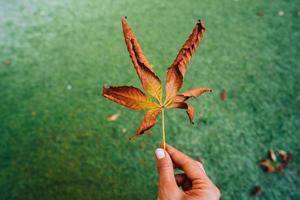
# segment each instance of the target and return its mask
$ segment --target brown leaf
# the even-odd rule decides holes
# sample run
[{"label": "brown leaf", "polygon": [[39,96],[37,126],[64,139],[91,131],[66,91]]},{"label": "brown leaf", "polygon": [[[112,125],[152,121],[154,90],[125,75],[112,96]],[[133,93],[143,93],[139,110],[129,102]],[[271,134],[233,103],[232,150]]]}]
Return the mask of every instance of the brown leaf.
[{"label": "brown leaf", "polygon": [[288,163],[292,160],[292,155],[289,153],[283,150],[279,150],[278,152],[280,157],[282,161],[282,162],[287,164]]},{"label": "brown leaf", "polygon": [[152,68],[144,54],[138,42],[127,21],[126,17],[122,17],[122,24],[125,42],[133,64],[145,91],[160,102],[162,97],[162,87],[160,79],[156,76]]},{"label": "brown leaf", "polygon": [[107,88],[103,86],[103,90],[102,95],[107,98],[115,102],[134,110],[148,109],[152,109],[157,107],[158,106],[154,103],[147,97],[145,95],[142,91],[137,88],[130,86],[112,86]]},{"label": "brown leaf", "polygon": [[227,99],[227,91],[228,90],[224,89],[220,92],[220,98],[222,101],[226,101]]},{"label": "brown leaf", "polygon": [[3,64],[8,65],[12,64],[11,63],[11,60],[9,59],[7,59],[3,61]]},{"label": "brown leaf", "polygon": [[269,150],[268,155],[269,159],[264,159],[260,161],[260,165],[262,168],[264,170],[269,173],[278,172],[280,172],[284,170],[292,159],[292,155],[283,150],[279,150],[278,152],[280,159],[279,161],[276,157],[276,153],[272,150]]},{"label": "brown leaf", "polygon": [[194,54],[196,50],[199,45],[205,31],[205,27],[203,22],[199,19],[192,33],[189,37],[189,39],[188,39],[180,50],[175,59],[168,69],[166,81],[166,102],[168,101],[176,95],[180,88],[181,88],[186,71],[187,65],[191,59],[192,55]]},{"label": "brown leaf", "polygon": [[262,188],[259,186],[257,185],[253,187],[251,191],[251,196],[256,197],[260,196],[262,192]]},{"label": "brown leaf", "polygon": [[154,109],[147,111],[139,127],[136,131],[135,135],[131,137],[131,140],[133,140],[137,137],[141,135],[147,130],[148,130],[154,126],[156,122],[156,120],[158,116],[161,111],[161,109],[159,108],[155,109]]},{"label": "brown leaf", "polygon": [[107,121],[111,122],[115,121],[119,118],[120,114],[119,112],[117,113],[115,113],[108,116],[107,116],[106,120],[107,118]]},{"label": "brown leaf", "polygon": [[260,163],[261,168],[265,171],[269,173],[278,172],[282,171],[282,167],[280,163],[276,163],[268,159],[263,159],[265,160],[261,160]]},{"label": "brown leaf", "polygon": [[256,12],[256,15],[261,17],[264,16],[264,11],[262,10],[260,10]]},{"label": "brown leaf", "polygon": [[31,115],[33,116],[31,117],[36,117],[36,112],[34,111],[32,111]]}]

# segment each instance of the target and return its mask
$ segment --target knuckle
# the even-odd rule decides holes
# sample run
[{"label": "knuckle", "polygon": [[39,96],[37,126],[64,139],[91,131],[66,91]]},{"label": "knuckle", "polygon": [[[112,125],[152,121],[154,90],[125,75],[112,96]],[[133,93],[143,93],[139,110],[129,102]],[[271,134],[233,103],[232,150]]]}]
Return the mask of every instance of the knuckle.
[{"label": "knuckle", "polygon": [[157,166],[157,167],[159,171],[168,169],[173,168],[172,164],[163,162],[161,164],[160,162]]}]

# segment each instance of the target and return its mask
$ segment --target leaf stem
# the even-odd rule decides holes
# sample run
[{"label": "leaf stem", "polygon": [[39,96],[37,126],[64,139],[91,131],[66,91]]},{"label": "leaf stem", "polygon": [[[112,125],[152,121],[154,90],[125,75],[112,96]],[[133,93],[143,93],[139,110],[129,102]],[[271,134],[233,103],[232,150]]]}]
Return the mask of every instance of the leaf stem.
[{"label": "leaf stem", "polygon": [[162,140],[164,151],[166,149],[165,136],[165,132],[164,117],[164,107],[162,110]]}]

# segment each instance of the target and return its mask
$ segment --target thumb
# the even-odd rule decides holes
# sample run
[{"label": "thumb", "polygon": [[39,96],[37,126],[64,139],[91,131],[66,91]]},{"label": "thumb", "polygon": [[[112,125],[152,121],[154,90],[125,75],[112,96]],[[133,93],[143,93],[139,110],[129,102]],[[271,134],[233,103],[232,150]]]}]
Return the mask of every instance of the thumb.
[{"label": "thumb", "polygon": [[172,190],[173,189],[178,189],[174,175],[173,163],[168,153],[161,148],[157,148],[155,151],[156,161],[157,168],[159,176],[159,188],[162,189]]}]

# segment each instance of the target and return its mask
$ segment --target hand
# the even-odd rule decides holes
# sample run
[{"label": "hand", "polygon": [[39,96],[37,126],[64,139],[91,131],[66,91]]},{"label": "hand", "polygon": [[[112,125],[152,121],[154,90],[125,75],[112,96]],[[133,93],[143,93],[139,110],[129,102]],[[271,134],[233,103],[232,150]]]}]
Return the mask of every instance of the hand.
[{"label": "hand", "polygon": [[[220,197],[220,191],[208,177],[205,172],[203,166],[200,162],[196,161],[169,145],[166,145],[166,151],[160,148],[156,149],[155,153],[156,157],[157,168],[159,175],[159,183],[158,200],[218,200]],[[179,174],[174,176],[174,168],[179,168],[183,170],[185,174]],[[181,186],[182,190],[179,188]]]}]

